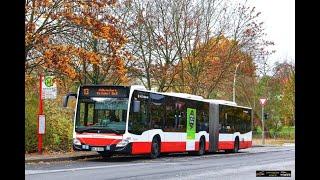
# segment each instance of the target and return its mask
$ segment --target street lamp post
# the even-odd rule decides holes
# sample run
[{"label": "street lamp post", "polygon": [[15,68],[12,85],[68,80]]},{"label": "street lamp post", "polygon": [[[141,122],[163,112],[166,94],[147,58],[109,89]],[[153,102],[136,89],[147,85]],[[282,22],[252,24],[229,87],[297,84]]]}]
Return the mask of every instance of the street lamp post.
[{"label": "street lamp post", "polygon": [[237,70],[239,65],[245,61],[241,61],[241,62],[237,64],[234,75],[233,89],[233,102],[235,102],[235,88],[236,76]]}]

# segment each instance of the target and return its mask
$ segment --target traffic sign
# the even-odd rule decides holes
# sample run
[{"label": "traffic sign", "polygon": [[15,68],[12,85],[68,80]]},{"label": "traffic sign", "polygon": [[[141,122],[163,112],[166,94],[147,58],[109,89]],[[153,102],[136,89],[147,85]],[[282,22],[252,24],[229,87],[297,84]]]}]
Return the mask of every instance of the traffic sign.
[{"label": "traffic sign", "polygon": [[57,87],[56,83],[55,78],[54,76],[44,76],[46,77],[42,77],[42,99],[55,99],[57,95]]},{"label": "traffic sign", "polygon": [[267,100],[266,98],[262,98],[260,99],[260,103],[263,107],[264,106]]}]

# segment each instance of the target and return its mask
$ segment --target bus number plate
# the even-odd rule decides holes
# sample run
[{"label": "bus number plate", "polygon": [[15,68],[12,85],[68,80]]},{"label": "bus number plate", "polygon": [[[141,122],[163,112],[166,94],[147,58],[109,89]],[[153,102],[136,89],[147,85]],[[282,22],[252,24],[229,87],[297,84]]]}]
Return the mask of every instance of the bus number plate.
[{"label": "bus number plate", "polygon": [[102,147],[93,147],[92,146],[91,151],[104,151],[104,148]]}]

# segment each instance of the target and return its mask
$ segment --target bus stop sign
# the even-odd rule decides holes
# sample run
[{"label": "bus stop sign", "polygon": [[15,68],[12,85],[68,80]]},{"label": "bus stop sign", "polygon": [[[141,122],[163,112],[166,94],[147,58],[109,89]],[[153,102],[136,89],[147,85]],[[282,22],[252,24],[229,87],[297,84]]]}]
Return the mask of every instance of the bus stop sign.
[{"label": "bus stop sign", "polygon": [[260,98],[260,103],[263,107],[264,106],[267,100],[266,98],[262,98],[261,100]]}]

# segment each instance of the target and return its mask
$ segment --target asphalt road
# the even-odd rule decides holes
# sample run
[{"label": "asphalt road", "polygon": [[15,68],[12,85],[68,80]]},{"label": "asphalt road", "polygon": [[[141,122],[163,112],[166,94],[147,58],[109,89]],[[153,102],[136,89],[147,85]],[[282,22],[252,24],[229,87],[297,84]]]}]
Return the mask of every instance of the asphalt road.
[{"label": "asphalt road", "polygon": [[[295,147],[258,147],[239,151],[237,154],[227,153],[221,153],[207,154],[203,156],[193,156],[185,154],[172,154],[163,156],[157,159],[149,159],[143,156],[126,156],[114,157],[106,160],[99,158],[86,159],[82,160],[46,163],[31,163],[25,164],[25,178],[34,180],[41,179],[49,180],[70,179],[82,180],[109,179],[150,179],[154,180],[161,179],[247,179],[256,179],[256,170],[291,170],[291,177],[280,177],[281,180],[295,178]],[[257,179],[278,179],[280,178],[267,177],[265,178],[260,177]]]}]

